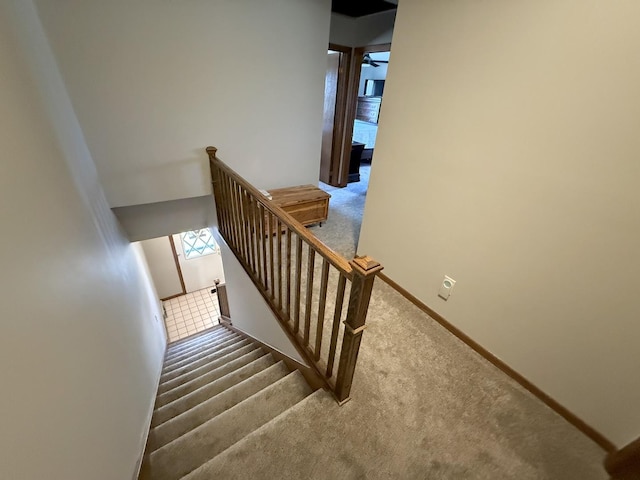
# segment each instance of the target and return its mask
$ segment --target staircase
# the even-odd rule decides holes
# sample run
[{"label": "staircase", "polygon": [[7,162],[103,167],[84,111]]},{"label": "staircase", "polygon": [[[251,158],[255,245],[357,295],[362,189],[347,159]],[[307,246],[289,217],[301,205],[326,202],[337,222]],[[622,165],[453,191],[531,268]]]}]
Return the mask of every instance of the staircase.
[{"label": "staircase", "polygon": [[168,480],[186,478],[190,480],[210,478],[209,473],[215,469],[217,456],[255,431],[277,418],[287,415],[287,411],[313,394],[299,370],[291,371],[281,362],[276,362],[273,357],[251,340],[220,325],[192,337],[170,345],[167,352],[161,377],[144,460],[139,479]]}]

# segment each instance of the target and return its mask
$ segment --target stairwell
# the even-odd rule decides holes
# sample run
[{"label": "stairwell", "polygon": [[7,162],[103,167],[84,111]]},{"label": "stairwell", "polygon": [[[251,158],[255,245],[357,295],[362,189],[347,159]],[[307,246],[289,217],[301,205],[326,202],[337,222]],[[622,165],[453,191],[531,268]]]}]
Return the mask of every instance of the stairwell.
[{"label": "stairwell", "polygon": [[278,362],[253,341],[220,325],[189,338],[170,345],[166,354],[144,459],[139,479],[168,480],[186,478],[191,480],[209,478],[208,472],[215,467],[216,458],[227,449],[236,444],[261,427],[268,428],[268,424],[276,419],[281,420],[291,408],[315,396],[328,394],[321,390],[313,392],[299,371],[290,371],[282,362]]}]

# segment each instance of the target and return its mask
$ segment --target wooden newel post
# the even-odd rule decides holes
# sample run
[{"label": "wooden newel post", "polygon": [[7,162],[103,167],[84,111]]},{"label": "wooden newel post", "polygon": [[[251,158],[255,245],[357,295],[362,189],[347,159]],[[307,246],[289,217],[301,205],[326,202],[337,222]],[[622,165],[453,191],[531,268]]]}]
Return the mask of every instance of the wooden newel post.
[{"label": "wooden newel post", "polygon": [[216,147],[210,146],[206,148],[206,150],[208,154],[210,159],[212,159],[216,157],[217,149]]},{"label": "wooden newel post", "polygon": [[379,263],[367,256],[354,258],[350,263],[353,269],[353,274],[351,291],[345,324],[345,328],[336,383],[336,397],[340,403],[346,402],[349,398],[354,373],[361,341],[362,334],[365,328],[366,317],[376,274],[383,268]]}]

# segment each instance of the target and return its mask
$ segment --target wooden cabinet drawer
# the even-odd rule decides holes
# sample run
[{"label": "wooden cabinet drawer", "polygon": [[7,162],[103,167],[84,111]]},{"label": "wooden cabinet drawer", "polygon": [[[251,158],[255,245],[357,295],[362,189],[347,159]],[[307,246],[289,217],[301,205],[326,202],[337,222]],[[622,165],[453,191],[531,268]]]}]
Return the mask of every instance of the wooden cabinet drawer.
[{"label": "wooden cabinet drawer", "polygon": [[328,199],[325,201],[316,201],[303,203],[293,206],[287,206],[283,207],[284,210],[305,226],[308,225],[321,222],[326,220],[328,215]]},{"label": "wooden cabinet drawer", "polygon": [[325,221],[328,216],[328,207],[330,195],[315,186],[309,185],[270,190],[272,201],[305,226]]}]

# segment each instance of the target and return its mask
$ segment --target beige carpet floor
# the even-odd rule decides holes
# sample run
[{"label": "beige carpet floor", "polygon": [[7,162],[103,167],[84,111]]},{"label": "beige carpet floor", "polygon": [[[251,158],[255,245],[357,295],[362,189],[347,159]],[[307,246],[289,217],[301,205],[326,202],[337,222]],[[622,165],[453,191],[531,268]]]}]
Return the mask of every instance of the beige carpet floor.
[{"label": "beige carpet floor", "polygon": [[[527,391],[482,358],[379,279],[375,285],[350,403],[339,408],[329,396],[315,395],[219,455],[209,471],[211,478],[416,479],[528,479],[587,480],[608,478],[602,466],[604,451]],[[352,257],[356,248],[366,191],[365,181],[340,189],[324,186],[332,195],[328,222],[311,229],[321,240],[348,258]],[[368,179],[369,167],[365,166],[363,178]]]},{"label": "beige carpet floor", "polygon": [[[378,280],[374,289],[350,402],[340,408],[328,393],[320,390],[296,403],[224,450],[186,477],[191,480],[222,479],[375,479],[572,480],[596,480],[608,478],[601,464],[604,453],[598,446],[384,283]],[[366,189],[363,184],[351,184],[346,189],[327,188],[332,195],[329,219],[323,226],[311,229],[328,245],[349,258],[355,252]],[[240,429],[252,416],[236,415],[227,428]],[[179,450],[189,457],[190,447],[172,442],[161,448]]]},{"label": "beige carpet floor", "polygon": [[604,452],[581,433],[491,365],[383,283],[379,281],[375,288],[350,402],[340,408],[328,394],[314,394],[223,452],[200,470],[196,478],[253,479],[371,479],[594,480],[607,478],[601,464]]}]

